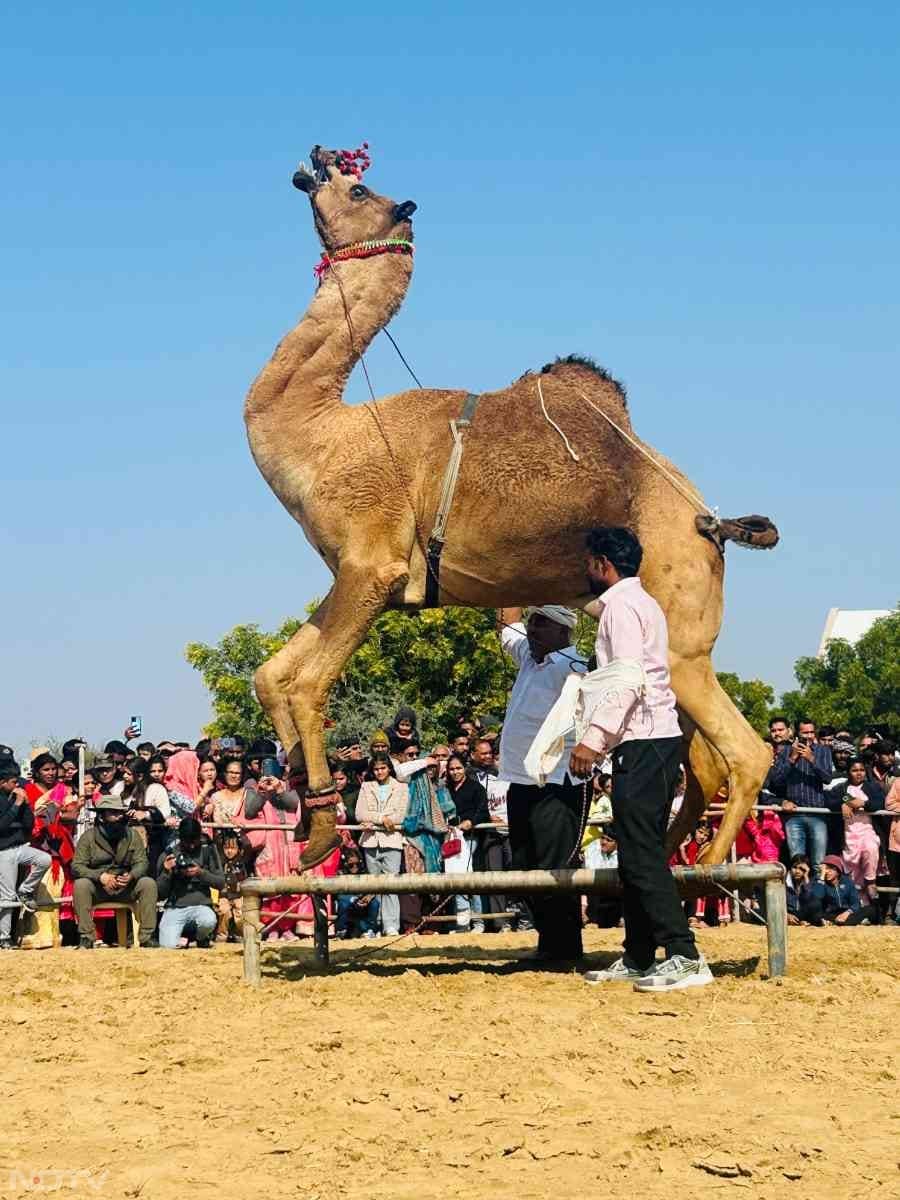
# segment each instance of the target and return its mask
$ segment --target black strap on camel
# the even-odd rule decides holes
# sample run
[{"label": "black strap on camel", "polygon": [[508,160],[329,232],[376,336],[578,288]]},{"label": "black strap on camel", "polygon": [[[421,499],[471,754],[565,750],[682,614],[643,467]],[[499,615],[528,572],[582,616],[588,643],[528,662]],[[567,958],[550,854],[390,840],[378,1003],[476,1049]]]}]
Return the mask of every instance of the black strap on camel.
[{"label": "black strap on camel", "polygon": [[443,480],[439,504],[434,526],[427,545],[426,560],[425,607],[437,607],[439,602],[441,557],[446,539],[446,528],[455,493],[463,451],[465,431],[471,426],[480,396],[470,392],[465,399],[460,417],[449,422],[453,445]]}]

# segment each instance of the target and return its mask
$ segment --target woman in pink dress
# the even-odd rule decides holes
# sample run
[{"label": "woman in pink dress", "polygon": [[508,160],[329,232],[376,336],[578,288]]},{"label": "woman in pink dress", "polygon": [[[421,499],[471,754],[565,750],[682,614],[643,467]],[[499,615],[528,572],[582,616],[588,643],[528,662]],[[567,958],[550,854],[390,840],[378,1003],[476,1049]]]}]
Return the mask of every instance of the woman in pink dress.
[{"label": "woman in pink dress", "polygon": [[[253,851],[253,873],[262,878],[284,877],[295,872],[301,855],[307,843],[295,840],[295,831],[302,808],[298,792],[293,789],[286,789],[283,781],[271,776],[262,776],[258,782],[256,793],[248,792],[240,813],[235,815],[235,824],[243,828]],[[290,911],[290,916],[275,922],[265,936],[266,941],[296,941],[297,934],[312,935],[314,928],[313,906],[310,896],[286,895],[265,898],[264,908],[270,912]],[[340,863],[340,846],[324,861],[308,873],[327,877],[337,875]],[[329,924],[332,918],[332,897],[326,897]],[[275,825],[283,827],[275,830],[254,829],[258,825]]]},{"label": "woman in pink dress", "polygon": [[843,860],[864,904],[877,902],[876,881],[882,852],[880,838],[869,812],[884,807],[884,795],[881,789],[868,783],[865,763],[857,758],[849,762],[847,787],[841,801],[841,810],[844,821],[844,841]]}]

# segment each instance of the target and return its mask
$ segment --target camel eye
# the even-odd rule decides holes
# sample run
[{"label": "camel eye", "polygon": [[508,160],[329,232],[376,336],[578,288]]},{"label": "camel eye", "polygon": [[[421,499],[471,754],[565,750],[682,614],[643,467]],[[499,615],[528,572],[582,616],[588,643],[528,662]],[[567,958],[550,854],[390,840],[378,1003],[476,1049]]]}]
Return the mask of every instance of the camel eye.
[{"label": "camel eye", "polygon": [[353,199],[360,200],[365,198],[370,194],[367,188],[362,185],[358,184],[351,187],[349,194]]}]

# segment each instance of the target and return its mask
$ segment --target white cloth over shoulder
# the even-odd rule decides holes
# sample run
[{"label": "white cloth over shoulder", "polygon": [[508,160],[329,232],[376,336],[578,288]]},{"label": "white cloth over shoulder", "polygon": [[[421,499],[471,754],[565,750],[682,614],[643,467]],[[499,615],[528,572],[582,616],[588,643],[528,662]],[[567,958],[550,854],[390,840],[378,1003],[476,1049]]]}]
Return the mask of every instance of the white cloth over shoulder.
[{"label": "white cloth over shoulder", "polygon": [[576,743],[580,743],[590,724],[591,715],[598,706],[606,706],[617,703],[617,694],[622,688],[637,692],[639,698],[643,696],[646,685],[645,671],[636,659],[618,659],[592,672],[582,675],[571,675],[564,684],[561,694],[542,724],[525,758],[524,764],[529,776],[542,786],[555,769],[564,751],[567,734],[574,730]]}]

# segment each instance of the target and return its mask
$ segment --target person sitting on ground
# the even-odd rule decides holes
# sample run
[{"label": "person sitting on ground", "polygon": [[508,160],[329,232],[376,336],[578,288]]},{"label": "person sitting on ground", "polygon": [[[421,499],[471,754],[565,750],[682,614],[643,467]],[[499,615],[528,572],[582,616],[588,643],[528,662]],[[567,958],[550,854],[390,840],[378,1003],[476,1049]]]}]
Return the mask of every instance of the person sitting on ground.
[{"label": "person sitting on ground", "polygon": [[805,925],[822,926],[824,922],[821,903],[812,896],[812,871],[809,859],[805,854],[796,854],[791,858],[790,865],[786,878],[786,896],[787,920],[789,925]]},{"label": "person sitting on ground", "polygon": [[[409,799],[408,786],[392,776],[393,768],[388,754],[379,754],[373,758],[371,766],[373,779],[362,784],[357,801],[357,819],[364,828],[359,841],[365,857],[367,871],[371,874],[399,875],[402,858],[403,836],[399,828],[407,814]],[[381,920],[384,934],[393,937],[400,933],[400,906],[398,894],[389,894],[381,898]]]},{"label": "person sitting on ground", "polygon": [[[35,891],[51,865],[51,855],[30,845],[34,821],[34,815],[23,789],[19,787],[20,767],[13,759],[4,759],[0,764],[0,902],[11,905],[18,903],[29,913],[36,911]],[[0,911],[0,950],[12,949],[11,933],[14,911],[13,907],[2,907]],[[18,873],[23,866],[28,868],[27,877],[17,889]]]},{"label": "person sitting on ground", "polygon": [[125,802],[120,797],[102,796],[95,803],[96,818],[93,826],[85,830],[78,841],[72,863],[74,905],[79,927],[79,947],[92,950],[98,943],[93,911],[100,901],[136,904],[139,920],[139,944],[143,949],[157,946],[155,937],[158,895],[156,882],[149,874],[149,862],[146,848],[137,830],[128,826]]},{"label": "person sitting on ground", "polygon": [[877,924],[880,919],[879,910],[872,904],[861,905],[859,895],[839,856],[826,856],[821,865],[821,878],[811,886],[811,897],[821,905],[822,915],[826,922],[839,925]]},{"label": "person sitting on ground", "polygon": [[161,856],[158,866],[159,896],[167,903],[160,922],[159,942],[163,948],[172,949],[188,948],[190,940],[196,940],[198,948],[207,948],[217,924],[217,916],[210,892],[211,888],[224,889],[225,876],[216,846],[204,835],[199,821],[192,817],[185,817],[179,822],[177,842]]},{"label": "person sitting on ground", "polygon": [[226,831],[220,842],[224,884],[220,891],[218,901],[218,920],[216,942],[234,942],[243,931],[241,883],[248,877],[248,871],[244,859],[244,847],[236,831]]},{"label": "person sitting on ground", "polygon": [[[379,936],[379,896],[373,895],[339,894],[337,898],[337,916],[335,924],[335,934],[342,939],[355,937],[374,938]],[[341,872],[351,875],[362,874],[362,853],[356,846],[342,848]]]},{"label": "person sitting on ground", "polygon": [[[585,867],[594,870],[618,870],[618,848],[614,825],[609,825],[596,831],[599,835],[590,841],[584,849]],[[602,928],[615,928],[623,921],[624,909],[621,899],[610,899],[597,894],[591,894],[584,897],[583,911],[586,923],[591,922]]]}]

